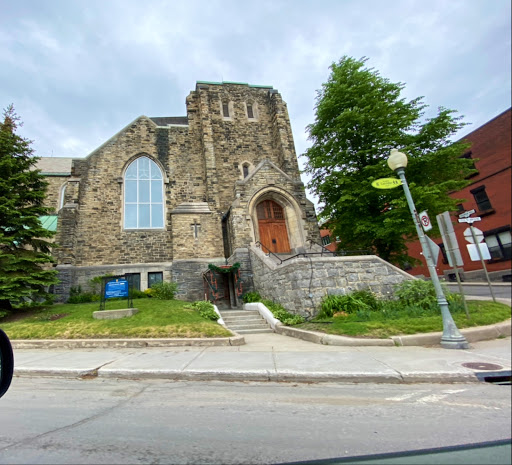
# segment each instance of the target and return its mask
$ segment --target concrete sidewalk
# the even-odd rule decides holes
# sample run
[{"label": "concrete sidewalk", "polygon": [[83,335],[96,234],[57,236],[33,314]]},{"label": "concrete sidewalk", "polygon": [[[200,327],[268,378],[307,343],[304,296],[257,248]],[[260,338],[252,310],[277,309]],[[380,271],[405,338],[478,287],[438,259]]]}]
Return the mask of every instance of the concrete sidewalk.
[{"label": "concrete sidewalk", "polygon": [[480,382],[484,373],[494,376],[499,371],[511,373],[511,337],[471,343],[471,349],[461,350],[414,346],[398,347],[368,346],[338,346],[322,345],[273,333],[244,335],[246,344],[237,346],[183,347],[157,347],[113,349],[14,349],[16,376],[44,376],[149,379],[244,381],[333,382],[362,383],[429,383]]},{"label": "concrete sidewalk", "polygon": [[[484,376],[511,375],[511,320],[499,324],[461,330],[470,344],[467,350],[441,348],[439,344],[442,333],[421,334],[383,339],[361,339],[303,331],[283,326],[276,328],[278,333],[236,335],[230,338],[187,340],[159,340],[155,339],[119,340],[12,341],[15,360],[15,376],[53,376],[80,378],[109,378],[194,380],[321,382],[375,383],[468,382],[480,382]],[[510,299],[497,299],[510,306]],[[489,298],[470,297],[485,300]]]}]

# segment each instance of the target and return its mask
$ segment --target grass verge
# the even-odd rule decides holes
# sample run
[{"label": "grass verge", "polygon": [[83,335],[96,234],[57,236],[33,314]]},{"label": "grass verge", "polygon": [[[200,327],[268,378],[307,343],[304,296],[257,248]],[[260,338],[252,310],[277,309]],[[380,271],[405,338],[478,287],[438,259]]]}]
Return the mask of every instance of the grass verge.
[{"label": "grass verge", "polygon": [[[35,310],[25,311],[14,311],[12,315],[0,320],[1,327],[11,339],[78,339],[131,338],[196,338],[227,337],[232,336],[231,332],[214,321],[208,320],[200,316],[198,311],[188,307],[191,303],[178,300],[134,299],[133,306],[140,310],[135,316],[114,320],[97,320],[92,317],[93,312],[99,310],[99,303],[55,305]],[[122,308],[126,308],[126,301],[108,302],[107,310]]]},{"label": "grass verge", "polygon": [[[443,331],[441,312],[437,315],[412,317],[406,316],[388,318],[382,313],[372,311],[370,315],[366,314],[364,320],[356,314],[336,316],[319,320],[314,320],[297,325],[293,327],[309,330],[324,332],[329,334],[368,338],[386,338],[392,336]],[[470,318],[468,319],[464,311],[452,311],[452,316],[459,329],[488,325],[504,321],[511,318],[511,307],[504,304],[485,301],[467,301]]]}]

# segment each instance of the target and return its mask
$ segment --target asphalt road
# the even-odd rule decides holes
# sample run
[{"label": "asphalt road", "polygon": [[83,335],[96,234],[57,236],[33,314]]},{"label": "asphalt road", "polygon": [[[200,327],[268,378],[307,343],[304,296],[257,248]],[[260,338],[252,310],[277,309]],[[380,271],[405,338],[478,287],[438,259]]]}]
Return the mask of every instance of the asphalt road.
[{"label": "asphalt road", "polygon": [[487,384],[346,385],[340,384],[248,383],[101,380],[72,380],[45,378],[15,378],[11,390],[0,401],[0,464],[122,463],[261,464],[334,458],[449,446],[511,438],[511,404],[510,387]]},{"label": "asphalt road", "polygon": [[[491,292],[488,284],[480,285],[470,285],[462,283],[464,295],[469,296],[482,296],[491,297]],[[512,292],[512,287],[510,284],[500,285],[494,285],[493,286],[491,282],[492,289],[496,298],[506,298],[510,299]],[[447,283],[447,286],[450,291],[458,293],[459,292],[459,288],[457,284]]]}]

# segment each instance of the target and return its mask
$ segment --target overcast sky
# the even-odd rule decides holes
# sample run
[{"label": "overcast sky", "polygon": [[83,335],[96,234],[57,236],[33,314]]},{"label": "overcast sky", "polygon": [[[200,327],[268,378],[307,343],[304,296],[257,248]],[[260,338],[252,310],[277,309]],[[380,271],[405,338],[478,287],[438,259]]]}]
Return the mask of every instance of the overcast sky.
[{"label": "overcast sky", "polygon": [[423,96],[433,115],[439,106],[457,110],[469,124],[458,136],[474,130],[511,106],[511,0],[260,0],[256,1],[172,0],[0,0],[0,104],[3,108],[12,103],[24,123],[19,134],[32,140],[36,156],[84,157],[138,116],[186,116],[185,99],[197,81],[232,81],[271,86],[279,90],[288,106],[298,155],[309,146],[305,126],[313,121],[316,92],[328,78],[330,64],[345,55],[370,58],[367,64],[392,81],[406,83],[404,98]]}]

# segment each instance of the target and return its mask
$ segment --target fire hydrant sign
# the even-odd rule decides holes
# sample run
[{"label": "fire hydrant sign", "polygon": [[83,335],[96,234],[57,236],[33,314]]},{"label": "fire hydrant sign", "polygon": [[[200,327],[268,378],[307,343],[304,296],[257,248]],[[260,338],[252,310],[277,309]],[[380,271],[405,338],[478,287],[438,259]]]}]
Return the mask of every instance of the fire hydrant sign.
[{"label": "fire hydrant sign", "polygon": [[107,282],[105,285],[105,299],[111,298],[118,297],[128,297],[128,281],[124,279],[117,279],[119,280]]},{"label": "fire hydrant sign", "polygon": [[426,211],[422,211],[419,215],[420,221],[424,231],[427,231],[432,229],[432,225],[429,217]]}]

